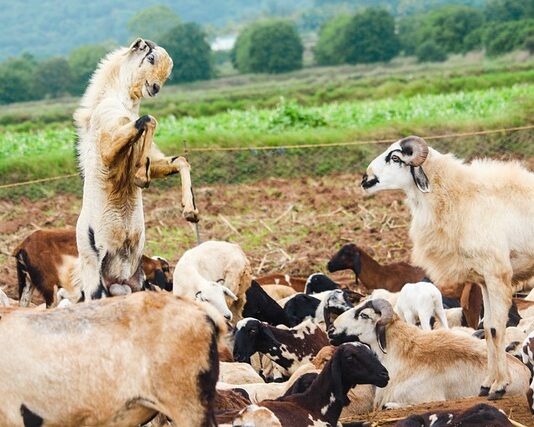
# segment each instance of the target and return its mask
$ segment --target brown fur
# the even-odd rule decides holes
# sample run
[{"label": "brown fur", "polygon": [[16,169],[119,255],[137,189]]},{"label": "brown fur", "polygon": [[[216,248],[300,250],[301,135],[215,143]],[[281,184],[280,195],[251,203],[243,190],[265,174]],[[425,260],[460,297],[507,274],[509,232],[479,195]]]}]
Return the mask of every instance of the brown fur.
[{"label": "brown fur", "polygon": [[[220,336],[226,332],[224,322],[218,316],[214,318],[198,305],[166,293],[141,292],[127,297],[118,297],[49,311],[18,310],[0,319],[5,324],[0,333],[1,346],[11,343],[10,353],[4,354],[1,388],[3,400],[0,410],[0,425],[19,425],[20,407],[22,403],[45,420],[45,424],[70,426],[81,425],[119,426],[141,424],[157,411],[165,414],[178,425],[207,426],[214,416],[211,400],[207,401],[206,396],[214,395],[218,366],[216,347]],[[108,381],[111,371],[115,381]],[[45,397],[40,390],[47,390]]]},{"label": "brown fur", "polygon": [[274,284],[279,285],[286,285],[292,287],[295,291],[300,292],[304,292],[305,286],[307,279],[302,277],[292,276],[281,274],[276,273],[259,277],[255,279],[260,285],[270,285]]},{"label": "brown fur", "polygon": [[[72,289],[75,285],[73,282],[72,271],[75,261],[78,256],[78,250],[76,244],[76,229],[63,228],[65,229],[45,229],[35,231],[25,238],[14,250],[12,254],[18,260],[24,256],[25,272],[18,270],[19,282],[19,300],[25,291],[24,287],[31,287],[28,291],[30,299],[34,287],[42,294],[48,307],[54,305],[56,288]],[[154,284],[156,271],[161,270],[168,281],[172,282],[172,274],[168,271],[164,271],[162,262],[143,255],[142,260],[142,267],[148,282]],[[30,301],[21,301],[21,306],[27,306]],[[30,285],[26,282],[28,279],[29,274]]]}]

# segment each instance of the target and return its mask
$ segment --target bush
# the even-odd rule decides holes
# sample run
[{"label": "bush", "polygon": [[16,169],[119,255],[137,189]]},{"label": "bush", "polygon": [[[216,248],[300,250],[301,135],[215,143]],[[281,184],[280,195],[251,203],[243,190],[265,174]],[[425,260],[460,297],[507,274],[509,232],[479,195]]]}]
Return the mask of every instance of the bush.
[{"label": "bush", "polygon": [[187,82],[210,79],[214,73],[213,60],[211,48],[206,39],[206,35],[199,25],[195,23],[187,23],[176,26],[161,37],[160,45],[164,47],[172,58],[174,63],[173,70],[169,81],[173,83]]},{"label": "bush", "polygon": [[420,45],[416,51],[416,55],[419,62],[442,62],[447,59],[447,55],[443,48],[439,46],[432,40],[428,40],[428,41]]},{"label": "bush", "polygon": [[65,58],[61,57],[54,57],[40,62],[35,70],[33,77],[34,81],[34,87],[35,93],[38,98],[53,97],[58,97],[68,94],[72,87],[72,76],[69,64]]},{"label": "bush", "polygon": [[274,20],[276,21],[264,21],[253,24],[242,31],[237,40],[232,57],[235,59],[234,66],[242,73],[250,72],[259,73],[278,73],[290,71],[302,68],[303,44],[293,24],[285,21]]},{"label": "bush", "polygon": [[321,29],[319,33],[319,37],[316,45],[313,50],[316,63],[320,65],[337,65],[346,62],[346,58],[345,49],[346,45],[345,36],[345,31],[351,20],[351,16],[347,15],[339,15],[326,23]]},{"label": "bush", "polygon": [[353,64],[360,63],[369,63],[383,61],[388,61],[398,54],[400,47],[398,38],[395,32],[395,24],[394,19],[386,10],[378,8],[370,8],[353,16],[348,24],[345,28],[343,40],[343,49],[345,53],[346,62]]},{"label": "bush", "polygon": [[68,60],[72,75],[73,86],[72,87],[72,92],[76,94],[81,94],[84,92],[90,78],[94,72],[100,60],[105,56],[109,49],[102,45],[84,45],[70,52]]},{"label": "bush", "polygon": [[33,76],[37,63],[32,55],[24,53],[21,57],[8,59],[0,65],[0,104],[16,102],[29,101],[37,98],[33,89]]},{"label": "bush", "polygon": [[516,49],[520,49],[524,47],[526,41],[529,37],[534,36],[534,19],[530,19],[526,20],[512,21],[495,25],[488,24],[488,25],[484,34],[484,44],[487,54],[491,56],[497,56],[511,51]]},{"label": "bush", "polygon": [[534,36],[532,35],[528,37],[527,37],[524,43],[524,46],[527,51],[531,54],[534,54]]},{"label": "bush", "polygon": [[431,40],[435,43],[447,53],[458,53],[466,51],[465,46],[468,36],[483,25],[484,19],[482,12],[472,7],[456,5],[449,5],[422,15],[406,18],[402,20],[399,26],[399,36],[402,42],[405,53],[410,54],[415,53],[419,46],[427,41]]}]

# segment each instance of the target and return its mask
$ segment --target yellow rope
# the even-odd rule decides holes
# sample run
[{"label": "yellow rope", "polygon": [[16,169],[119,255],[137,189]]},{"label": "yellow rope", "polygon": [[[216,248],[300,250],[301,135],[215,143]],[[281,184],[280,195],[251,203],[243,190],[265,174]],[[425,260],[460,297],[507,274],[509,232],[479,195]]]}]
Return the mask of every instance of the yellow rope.
[{"label": "yellow rope", "polygon": [[[222,152],[262,150],[265,151],[269,150],[292,149],[313,148],[336,147],[360,145],[382,144],[395,142],[398,138],[393,139],[372,140],[364,141],[353,141],[334,143],[283,145],[284,146],[267,146],[245,147],[206,147],[190,148],[185,150],[186,153],[199,152]],[[523,126],[510,128],[503,128],[491,130],[434,135],[422,137],[427,140],[434,140],[486,135],[500,133],[506,133],[518,131],[534,129],[534,125]],[[79,175],[75,173],[66,175],[39,179],[21,182],[0,185],[0,189],[10,188],[14,187],[65,179]]]}]

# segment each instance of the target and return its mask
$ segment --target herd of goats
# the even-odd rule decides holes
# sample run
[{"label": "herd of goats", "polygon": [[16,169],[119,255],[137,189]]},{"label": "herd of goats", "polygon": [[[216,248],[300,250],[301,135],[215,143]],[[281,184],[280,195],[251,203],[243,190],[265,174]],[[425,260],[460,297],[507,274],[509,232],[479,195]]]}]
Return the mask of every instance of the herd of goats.
[{"label": "herd of goats", "polygon": [[[157,122],[152,116],[139,114],[141,99],[156,96],[172,71],[172,61],[163,47],[139,38],[128,47],[111,52],[100,62],[74,116],[78,132],[77,153],[84,182],[82,207],[75,229],[37,230],[14,249],[19,283],[19,303],[0,292],[0,359],[0,426],[204,426],[265,427],[338,426],[340,418],[362,419],[347,425],[364,425],[366,414],[376,409],[392,409],[432,401],[444,401],[479,395],[495,401],[505,395],[526,397],[533,412],[534,294],[514,299],[514,292],[534,284],[534,175],[518,162],[475,160],[469,163],[430,148],[423,139],[412,135],[394,143],[370,163],[360,185],[367,194],[388,190],[403,190],[411,213],[412,263],[381,265],[355,244],[344,245],[327,263],[327,271],[353,270],[356,283],[344,288],[321,272],[302,278],[276,274],[254,278],[248,258],[238,244],[210,240],[184,252],[173,270],[165,259],[143,255],[145,235],[142,192],[153,179],[181,173],[183,217],[195,223],[199,218],[191,188],[190,167],[183,157],[165,157],[153,143]],[[521,426],[493,406],[483,403],[462,411],[448,411],[413,415],[397,422],[396,426]],[[46,308],[31,303],[35,289],[42,294]]]}]

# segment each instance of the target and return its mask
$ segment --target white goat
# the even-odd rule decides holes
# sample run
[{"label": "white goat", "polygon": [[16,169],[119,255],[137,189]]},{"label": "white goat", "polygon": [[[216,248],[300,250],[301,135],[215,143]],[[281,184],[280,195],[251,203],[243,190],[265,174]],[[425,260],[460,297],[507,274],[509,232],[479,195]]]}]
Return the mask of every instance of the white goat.
[{"label": "white goat", "polygon": [[477,160],[468,165],[451,155],[444,155],[429,147],[422,138],[411,136],[396,142],[370,163],[360,185],[370,194],[385,190],[404,190],[412,216],[410,235],[413,242],[412,261],[423,269],[440,288],[468,281],[484,282],[482,288],[485,311],[485,332],[488,351],[488,373],[481,383],[480,394],[498,398],[503,395],[510,380],[504,342],[504,335],[508,314],[512,301],[512,282],[527,280],[534,275],[534,175],[517,162],[504,162],[488,160]]},{"label": "white goat", "polygon": [[[478,391],[478,382],[484,378],[486,367],[486,355],[485,346],[481,341],[463,334],[444,329],[425,331],[401,321],[387,301],[379,299],[368,301],[340,315],[334,322],[329,332],[331,342],[336,345],[356,340],[369,345],[389,372],[390,381],[384,389],[377,391],[374,405],[391,407],[415,404],[431,401],[456,399],[476,395]],[[524,365],[508,354],[507,361],[512,373],[509,391],[510,395],[522,395],[527,391],[530,373]]]},{"label": "white goat", "polygon": [[437,316],[443,328],[448,328],[448,324],[442,302],[442,297],[441,293],[437,287],[431,283],[425,282],[420,282],[416,283],[408,283],[404,285],[399,294],[395,309],[401,319],[410,324],[415,324],[419,320],[422,330],[432,330],[430,320],[433,315]]},{"label": "white goat", "polygon": [[218,342],[226,330],[224,320],[211,306],[190,302],[167,293],[141,292],[124,297],[110,298],[60,309],[41,311],[19,308],[7,314],[3,313],[0,320],[0,348],[9,350],[0,353],[0,393],[2,400],[0,407],[0,426],[52,425],[73,426],[132,426],[142,424],[159,412],[171,418],[177,426],[199,426],[214,425],[215,414],[213,402],[219,367],[217,351]]},{"label": "white goat", "polygon": [[[208,302],[212,304],[230,321],[234,315],[239,321],[245,300],[245,293],[251,283],[251,271],[249,262],[245,254],[237,244],[219,241],[207,241],[185,252],[177,263],[173,276],[173,293]],[[228,307],[225,295],[235,302]]]}]

